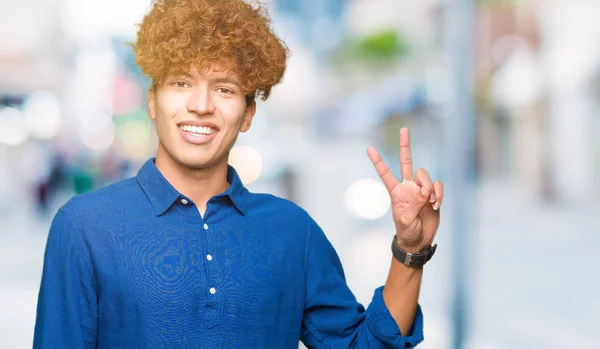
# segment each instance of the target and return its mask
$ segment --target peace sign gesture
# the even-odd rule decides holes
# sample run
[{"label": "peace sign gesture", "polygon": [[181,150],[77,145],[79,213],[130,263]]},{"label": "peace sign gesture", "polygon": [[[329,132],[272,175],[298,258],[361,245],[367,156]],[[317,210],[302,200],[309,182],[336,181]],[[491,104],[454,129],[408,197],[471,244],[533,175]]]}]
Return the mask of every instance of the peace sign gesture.
[{"label": "peace sign gesture", "polygon": [[374,147],[368,147],[367,152],[369,157],[390,195],[392,208],[392,213],[396,228],[397,243],[404,250],[411,253],[416,253],[431,245],[439,225],[440,217],[439,209],[443,199],[443,185],[441,181],[432,182],[428,173],[425,169],[419,168],[413,177],[412,161],[410,147],[410,137],[408,128],[401,128],[400,133],[400,163],[403,181],[399,182],[390,170]]}]

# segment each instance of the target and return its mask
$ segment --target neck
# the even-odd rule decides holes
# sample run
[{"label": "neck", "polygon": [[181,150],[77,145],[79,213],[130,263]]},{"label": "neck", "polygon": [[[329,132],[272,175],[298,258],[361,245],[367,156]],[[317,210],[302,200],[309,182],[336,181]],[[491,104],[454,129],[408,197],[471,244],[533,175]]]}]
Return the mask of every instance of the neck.
[{"label": "neck", "polygon": [[216,165],[206,168],[194,168],[183,165],[175,160],[160,146],[157,154],[155,163],[160,172],[173,187],[179,192],[193,201],[197,207],[202,216],[206,210],[207,201],[214,196],[223,193],[229,186],[227,179],[227,158]]}]

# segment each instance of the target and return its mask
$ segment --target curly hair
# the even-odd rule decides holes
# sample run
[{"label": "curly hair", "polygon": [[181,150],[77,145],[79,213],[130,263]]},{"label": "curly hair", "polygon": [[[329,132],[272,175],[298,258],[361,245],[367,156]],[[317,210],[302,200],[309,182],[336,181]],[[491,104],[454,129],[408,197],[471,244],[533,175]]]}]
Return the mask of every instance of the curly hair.
[{"label": "curly hair", "polygon": [[136,54],[136,62],[144,74],[151,78],[154,86],[164,81],[168,76],[181,74],[189,71],[190,66],[196,67],[199,71],[207,71],[216,65],[232,71],[242,77],[240,83],[250,101],[257,97],[266,100],[270,95],[272,86],[280,82],[284,73],[289,52],[286,44],[275,35],[270,27],[270,19],[265,9],[259,4],[255,7],[241,0],[155,0],[151,9],[139,26],[136,43],[132,44]]}]

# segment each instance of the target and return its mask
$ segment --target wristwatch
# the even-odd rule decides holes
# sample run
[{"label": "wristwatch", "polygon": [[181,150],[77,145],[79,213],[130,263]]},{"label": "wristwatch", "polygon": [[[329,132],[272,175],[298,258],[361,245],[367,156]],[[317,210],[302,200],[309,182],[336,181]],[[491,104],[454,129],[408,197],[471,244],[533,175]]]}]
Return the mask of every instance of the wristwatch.
[{"label": "wristwatch", "polygon": [[394,257],[400,262],[407,266],[412,267],[420,267],[429,261],[434,254],[437,248],[437,244],[430,246],[415,254],[410,253],[403,250],[399,247],[397,243],[397,238],[395,234],[392,240],[392,252]]}]

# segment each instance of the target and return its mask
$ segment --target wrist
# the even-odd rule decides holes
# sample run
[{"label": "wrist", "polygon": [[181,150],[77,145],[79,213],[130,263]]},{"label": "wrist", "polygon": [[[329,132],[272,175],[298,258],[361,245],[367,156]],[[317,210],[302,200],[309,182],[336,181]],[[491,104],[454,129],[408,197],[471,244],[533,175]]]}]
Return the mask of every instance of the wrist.
[{"label": "wrist", "polygon": [[398,244],[396,235],[394,235],[392,242],[392,253],[395,259],[407,266],[412,267],[420,267],[429,261],[435,252],[437,247],[437,245],[430,246],[420,249],[416,252],[412,252],[409,250],[405,250]]},{"label": "wrist", "polygon": [[421,241],[415,242],[409,242],[403,241],[397,238],[397,235],[395,241],[395,242],[398,247],[404,251],[410,253],[415,254],[420,252],[426,248],[429,246],[423,246]]}]

